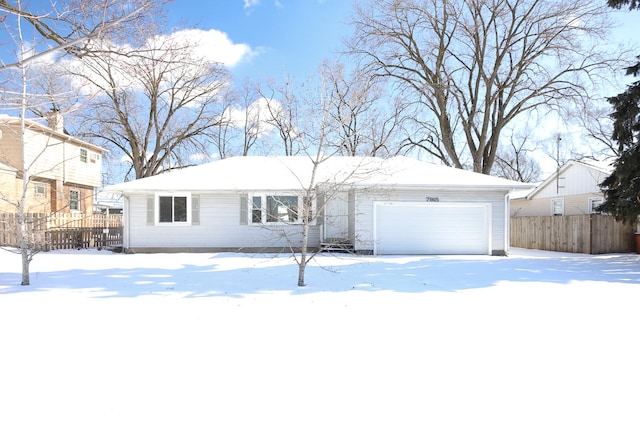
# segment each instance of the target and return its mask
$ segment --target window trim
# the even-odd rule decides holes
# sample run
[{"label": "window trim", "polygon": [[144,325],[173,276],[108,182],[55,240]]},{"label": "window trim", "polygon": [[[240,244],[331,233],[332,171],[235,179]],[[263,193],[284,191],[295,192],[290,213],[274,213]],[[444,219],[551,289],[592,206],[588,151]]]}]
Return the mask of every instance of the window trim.
[{"label": "window trim", "polygon": [[[588,200],[588,213],[591,214],[601,214],[601,212],[596,211],[597,206],[598,206],[604,203],[604,197],[589,197]],[[595,201],[600,202],[594,208],[594,205],[593,205]]]},{"label": "window trim", "polygon": [[[264,226],[287,225],[302,225],[303,221],[302,217],[299,213],[304,211],[303,203],[307,196],[295,192],[279,191],[271,192],[249,193],[247,197],[247,224],[251,226]],[[297,208],[298,218],[294,221],[268,221],[268,201],[270,197],[291,197],[293,196],[297,197]],[[312,197],[311,212],[311,218],[310,225],[316,224],[316,220],[315,215],[317,206],[316,201],[316,197]],[[254,213],[259,210],[261,214],[261,222],[254,222]],[[261,207],[257,208],[254,205],[254,198],[259,198]]]},{"label": "window trim", "polygon": [[[191,226],[192,222],[192,197],[190,192],[163,192],[161,193],[156,193],[154,199],[154,225],[159,226],[175,227],[176,226]],[[172,197],[172,208],[173,206],[173,198],[178,197],[186,197],[186,212],[187,216],[185,221],[175,222],[172,217],[172,222],[160,222],[160,197]]]}]

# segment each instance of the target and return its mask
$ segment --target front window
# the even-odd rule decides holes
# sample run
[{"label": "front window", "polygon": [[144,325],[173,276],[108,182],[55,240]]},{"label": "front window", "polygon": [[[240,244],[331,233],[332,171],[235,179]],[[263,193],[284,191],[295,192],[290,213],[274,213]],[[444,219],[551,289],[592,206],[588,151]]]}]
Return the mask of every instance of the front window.
[{"label": "front window", "polygon": [[167,196],[158,196],[158,219],[159,223],[187,223],[188,221],[187,209],[188,203],[187,196],[167,195]]},{"label": "front window", "polygon": [[276,222],[293,223],[298,221],[298,196],[267,196],[267,222]]},{"label": "front window", "polygon": [[288,194],[273,195],[268,193],[264,195],[254,195],[250,197],[251,204],[249,209],[250,213],[250,223],[254,224],[273,223],[281,223],[298,224],[302,222],[302,212],[307,212],[307,218],[310,223],[312,219],[313,202],[311,198]]},{"label": "front window", "polygon": [[70,200],[69,204],[70,210],[80,210],[80,191],[78,190],[70,190]]},{"label": "front window", "polygon": [[261,223],[263,222],[262,217],[262,198],[259,196],[253,196],[252,198],[251,219],[251,223]]},{"label": "front window", "polygon": [[82,148],[80,150],[80,161],[84,163],[87,163],[88,153],[86,149]]}]

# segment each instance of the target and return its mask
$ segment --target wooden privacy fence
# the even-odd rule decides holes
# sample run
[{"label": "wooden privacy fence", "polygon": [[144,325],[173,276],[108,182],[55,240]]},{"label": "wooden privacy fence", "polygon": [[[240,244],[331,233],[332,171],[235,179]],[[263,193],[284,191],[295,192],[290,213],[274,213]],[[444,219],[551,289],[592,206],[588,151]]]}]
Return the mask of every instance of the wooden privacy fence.
[{"label": "wooden privacy fence", "polygon": [[[114,247],[122,245],[122,214],[95,214],[91,215],[77,214],[57,214],[31,213],[26,215],[26,221],[28,230],[27,237],[31,246],[44,250],[92,248]],[[13,213],[0,213],[0,246],[18,247],[17,232],[18,227],[17,214]]]},{"label": "wooden privacy fence", "polygon": [[634,229],[632,225],[616,221],[615,216],[592,214],[590,215],[549,216],[525,217],[511,217],[510,224],[510,246],[532,249],[565,252],[594,254],[634,252]]}]

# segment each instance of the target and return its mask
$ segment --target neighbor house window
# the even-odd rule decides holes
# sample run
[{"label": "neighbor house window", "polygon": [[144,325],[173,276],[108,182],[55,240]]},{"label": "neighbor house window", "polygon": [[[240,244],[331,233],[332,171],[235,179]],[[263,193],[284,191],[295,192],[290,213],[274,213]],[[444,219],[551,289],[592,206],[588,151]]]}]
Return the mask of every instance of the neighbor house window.
[{"label": "neighbor house window", "polygon": [[36,197],[46,197],[46,185],[42,183],[34,183],[34,193]]},{"label": "neighbor house window", "polygon": [[588,203],[588,213],[590,214],[597,213],[601,213],[595,209],[599,208],[598,207],[604,203],[604,199],[600,197],[596,197],[594,198],[589,198]]},{"label": "neighbor house window", "polygon": [[312,213],[313,203],[309,198],[287,194],[282,194],[278,195],[254,195],[249,198],[251,202],[250,209],[250,223],[256,224],[269,223],[302,223],[301,213],[306,211],[310,222],[313,218]]},{"label": "neighbor house window", "polygon": [[80,161],[84,163],[87,163],[88,155],[88,153],[86,149],[82,148],[80,150]]},{"label": "neighbor house window", "polygon": [[186,195],[160,195],[158,198],[158,222],[167,224],[176,223],[188,223],[188,215],[189,197]]},{"label": "neighbor house window", "polygon": [[80,210],[80,191],[78,190],[70,190],[70,194],[69,192],[70,197],[69,206],[70,210]]},{"label": "neighbor house window", "polygon": [[564,215],[564,199],[552,199],[551,204],[551,214],[554,216],[559,216]]}]

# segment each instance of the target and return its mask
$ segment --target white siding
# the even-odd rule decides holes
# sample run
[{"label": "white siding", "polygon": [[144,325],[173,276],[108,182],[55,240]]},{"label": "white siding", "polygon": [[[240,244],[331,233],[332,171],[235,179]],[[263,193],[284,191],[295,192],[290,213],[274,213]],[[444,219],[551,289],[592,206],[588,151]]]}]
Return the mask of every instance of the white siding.
[{"label": "white siding", "polygon": [[608,175],[595,169],[580,165],[573,164],[560,174],[559,180],[554,180],[550,182],[533,197],[538,198],[549,198],[582,194],[599,193],[599,185]]},{"label": "white siding", "polygon": [[64,144],[60,141],[44,134],[27,131],[27,136],[25,137],[24,152],[25,165],[32,176],[36,176],[47,179],[62,180],[64,169]]},{"label": "white siding", "polygon": [[[65,143],[65,150],[66,160],[64,181],[95,187],[100,187],[102,182],[102,154],[84,147],[87,151],[87,161],[82,163],[80,152],[82,147],[69,143]],[[99,157],[96,160],[95,156]]]},{"label": "white siding", "polygon": [[[28,135],[25,145],[25,161],[31,175],[34,176],[92,187],[100,187],[102,183],[102,154],[87,148],[87,163],[81,162],[80,157],[80,146],[74,143],[63,141],[45,134],[27,131]],[[92,154],[100,157],[96,160],[91,162]]]},{"label": "white siding", "polygon": [[560,180],[551,180],[545,186],[535,193],[531,199],[524,199],[512,200],[510,208],[511,216],[552,216],[552,199],[564,199],[564,215],[580,215],[589,213],[589,198],[604,197],[598,185],[606,178],[608,174],[587,166],[579,164],[572,164],[560,173]]},{"label": "white siding", "polygon": [[[240,219],[240,194],[200,194],[200,225],[147,225],[147,194],[131,195],[127,214],[130,230],[129,248],[137,249],[150,248],[160,249],[171,248],[196,248],[216,250],[224,250],[260,248],[283,248],[300,246],[302,225],[296,224],[260,225],[242,225]],[[315,247],[319,246],[319,226],[312,226],[308,246]]]},{"label": "white siding", "polygon": [[415,202],[427,202],[427,198],[439,200],[430,203],[487,203],[491,205],[491,241],[492,251],[500,253],[506,251],[505,242],[506,235],[505,216],[505,202],[504,193],[491,191],[477,191],[472,194],[468,191],[464,192],[447,191],[441,190],[437,191],[421,190],[403,190],[399,191],[374,193],[370,192],[358,194],[355,209],[355,232],[356,236],[354,248],[358,251],[374,251],[374,201]]},{"label": "white siding", "polygon": [[589,213],[589,198],[603,197],[602,193],[588,193],[583,194],[541,198],[537,197],[533,199],[529,200],[520,199],[516,201],[511,201],[510,208],[511,216],[552,216],[552,201],[559,198],[564,200],[564,215],[581,215]]}]

